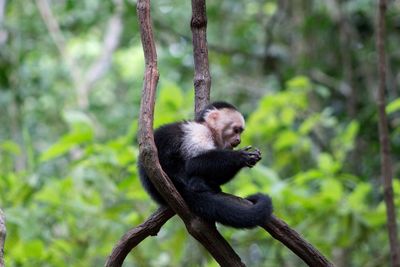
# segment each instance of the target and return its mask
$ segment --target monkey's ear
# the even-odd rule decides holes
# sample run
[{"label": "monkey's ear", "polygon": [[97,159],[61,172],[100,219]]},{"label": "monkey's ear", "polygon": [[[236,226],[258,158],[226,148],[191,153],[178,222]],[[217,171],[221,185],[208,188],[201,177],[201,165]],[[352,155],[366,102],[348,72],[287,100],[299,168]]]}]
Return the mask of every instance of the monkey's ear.
[{"label": "monkey's ear", "polygon": [[217,109],[212,109],[214,110],[210,110],[206,115],[205,120],[208,122],[214,122],[219,118],[220,114],[219,110]]}]

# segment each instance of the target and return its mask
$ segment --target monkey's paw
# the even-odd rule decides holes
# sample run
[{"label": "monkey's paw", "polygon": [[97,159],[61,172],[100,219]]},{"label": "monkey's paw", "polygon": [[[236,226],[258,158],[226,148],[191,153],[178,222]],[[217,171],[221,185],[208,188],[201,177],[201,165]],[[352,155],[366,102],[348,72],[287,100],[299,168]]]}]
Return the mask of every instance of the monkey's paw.
[{"label": "monkey's paw", "polygon": [[242,157],[244,165],[250,168],[252,168],[257,162],[261,160],[261,153],[259,149],[255,148],[254,149],[250,146],[248,146],[240,150]]}]

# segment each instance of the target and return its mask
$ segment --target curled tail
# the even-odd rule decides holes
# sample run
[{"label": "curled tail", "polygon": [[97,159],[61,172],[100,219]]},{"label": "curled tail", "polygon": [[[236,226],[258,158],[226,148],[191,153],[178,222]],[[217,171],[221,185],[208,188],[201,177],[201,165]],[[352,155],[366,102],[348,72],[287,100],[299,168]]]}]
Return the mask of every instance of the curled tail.
[{"label": "curled tail", "polygon": [[237,228],[252,228],[264,224],[270,217],[273,211],[271,198],[262,194],[257,194],[249,196],[247,200],[251,201],[253,205],[236,201],[230,197],[222,193],[208,192],[210,191],[196,192],[185,192],[183,196],[192,211],[196,214],[204,219],[211,221],[215,221],[225,225]]}]

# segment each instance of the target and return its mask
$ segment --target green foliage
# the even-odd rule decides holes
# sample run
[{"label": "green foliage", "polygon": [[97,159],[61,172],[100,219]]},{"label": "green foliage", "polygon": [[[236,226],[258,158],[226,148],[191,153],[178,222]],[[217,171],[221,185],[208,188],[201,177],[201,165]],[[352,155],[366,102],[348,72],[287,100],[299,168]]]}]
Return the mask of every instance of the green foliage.
[{"label": "green foliage", "polygon": [[[377,86],[374,29],[375,6],[371,0],[342,1],[334,8],[326,1],[293,1],[284,5],[276,1],[211,1],[207,3],[208,19],[207,38],[209,47],[213,99],[230,100],[245,113],[247,125],[242,144],[261,148],[263,161],[251,170],[243,170],[233,182],[225,186],[226,191],[242,196],[264,191],[272,196],[275,212],[336,263],[346,266],[387,266],[388,246],[385,211],[379,179],[380,171],[375,92]],[[7,216],[8,233],[5,253],[7,266],[102,266],[112,247],[127,230],[143,222],[156,208],[140,185],[136,166],[138,154],[136,134],[144,67],[144,60],[135,11],[135,1],[123,1],[122,12],[123,33],[106,70],[88,89],[88,105],[80,104],[83,86],[93,64],[104,55],[104,40],[109,19],[115,14],[117,1],[68,1],[51,1],[51,9],[62,34],[61,54],[40,14],[35,1],[7,1],[4,19],[0,24],[0,125],[0,207]],[[159,0],[152,8],[160,74],[160,81],[156,101],[154,126],[193,117],[193,62],[190,23],[190,2]],[[216,266],[215,262],[199,244],[189,237],[180,219],[174,216],[161,230],[158,237],[145,239],[127,258],[125,266]],[[248,266],[305,266],[293,253],[259,229],[243,231],[219,227]],[[392,70],[388,78],[390,101],[386,108],[389,118],[395,177],[399,176],[400,130],[398,116],[400,101],[396,99],[399,80],[394,75],[399,66],[398,5],[391,3],[387,18],[387,40],[388,62]],[[395,178],[394,185],[396,207],[400,205],[400,182]],[[74,73],[83,80],[75,80]]]},{"label": "green foliage", "polygon": [[68,111],[70,112],[66,112],[64,116],[71,129],[68,133],[61,137],[59,141],[55,143],[46,151],[41,155],[40,160],[43,161],[47,161],[64,154],[69,151],[73,148],[82,144],[92,141],[94,136],[94,132],[89,119],[86,115],[80,112]]},{"label": "green foliage", "polygon": [[392,102],[388,104],[386,108],[386,112],[389,114],[393,113],[399,110],[400,108],[400,98],[393,100]]}]

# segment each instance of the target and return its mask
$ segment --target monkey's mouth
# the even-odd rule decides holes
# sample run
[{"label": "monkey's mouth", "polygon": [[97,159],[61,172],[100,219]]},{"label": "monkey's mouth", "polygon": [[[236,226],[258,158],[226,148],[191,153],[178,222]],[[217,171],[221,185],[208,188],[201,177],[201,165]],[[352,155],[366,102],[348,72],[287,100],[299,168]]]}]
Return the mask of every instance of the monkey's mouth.
[{"label": "monkey's mouth", "polygon": [[228,149],[232,150],[240,144],[238,143],[228,143],[225,148]]}]

